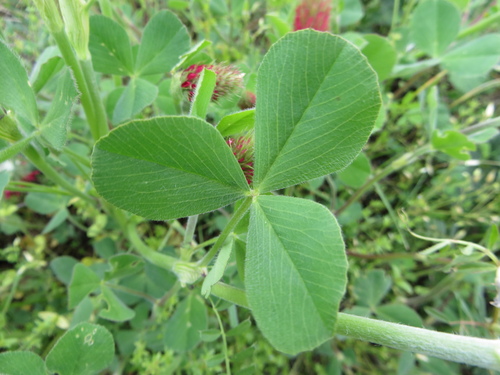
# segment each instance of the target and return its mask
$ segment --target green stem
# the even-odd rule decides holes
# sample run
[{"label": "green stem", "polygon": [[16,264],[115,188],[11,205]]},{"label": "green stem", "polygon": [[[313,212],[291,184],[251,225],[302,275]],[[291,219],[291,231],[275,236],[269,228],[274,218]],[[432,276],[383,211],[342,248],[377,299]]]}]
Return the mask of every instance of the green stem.
[{"label": "green stem", "polygon": [[197,264],[201,267],[206,267],[216,255],[226,240],[230,233],[232,233],[236,226],[246,213],[250,207],[253,197],[246,197],[241,203],[239,207],[233,215],[229,222],[221,233],[217,240],[213,246],[209,251]]},{"label": "green stem", "polygon": [[493,25],[499,21],[500,21],[500,11],[495,13],[490,16],[485,18],[471,26],[463,30],[458,34],[457,39],[460,39],[468,36],[475,33],[482,31],[492,25]]},{"label": "green stem", "polygon": [[95,76],[91,60],[89,59],[80,61],[83,72],[89,91],[90,98],[94,109],[94,123],[89,124],[91,128],[98,137],[94,137],[95,141],[109,132],[109,128],[107,122],[107,118],[103,102],[100,96],[99,90]]},{"label": "green stem", "polygon": [[6,314],[9,309],[11,303],[13,299],[14,295],[16,291],[21,278],[23,274],[26,270],[26,266],[21,266],[16,273],[10,290],[3,307],[1,313],[1,315],[5,317]]},{"label": "green stem", "polygon": [[500,127],[500,117],[496,117],[485,121],[468,127],[462,130],[461,131],[462,134],[469,135],[479,132],[486,129]]},{"label": "green stem", "polygon": [[93,125],[95,123],[94,110],[94,106],[92,102],[88,86],[84,74],[68,38],[64,30],[52,34],[56,42],[65,62],[71,69],[79,91],[81,93],[80,100],[86,116],[92,135],[95,140],[99,139],[99,134],[97,130]]},{"label": "green stem", "polygon": [[398,349],[427,355],[447,360],[500,371],[500,341],[463,336],[439,332],[426,329],[418,328],[340,313],[337,318],[336,333],[358,339]]},{"label": "green stem", "polygon": [[208,298],[212,306],[213,311],[216,316],[219,326],[223,343],[224,352],[226,368],[226,373],[227,375],[231,375],[230,362],[228,353],[228,349],[225,331],[224,328],[223,323],[217,310],[212,300],[213,299]]},{"label": "green stem", "polygon": [[[494,340],[471,337],[451,334],[366,318],[343,313],[337,313],[336,333],[342,335],[402,350],[428,355],[450,361],[496,370],[500,370],[500,340]],[[240,289],[221,283],[216,283],[211,290],[212,294],[243,307],[249,308],[245,292]]]},{"label": "green stem", "polygon": [[182,244],[182,247],[185,248],[189,247],[190,244],[194,237],[194,234],[198,220],[199,215],[194,215],[188,217],[185,234]]},{"label": "green stem", "polygon": [[32,146],[28,145],[23,152],[26,157],[48,178],[57,185],[58,185],[67,191],[75,195],[92,204],[96,203],[93,199],[81,191],[71,184],[65,179],[51,166],[40,155],[36,149]]},{"label": "green stem", "polygon": [[158,252],[150,248],[140,239],[138,235],[134,224],[129,224],[127,227],[127,236],[136,250],[147,260],[153,264],[157,266],[168,270],[172,270],[174,264],[179,261],[175,258]]}]

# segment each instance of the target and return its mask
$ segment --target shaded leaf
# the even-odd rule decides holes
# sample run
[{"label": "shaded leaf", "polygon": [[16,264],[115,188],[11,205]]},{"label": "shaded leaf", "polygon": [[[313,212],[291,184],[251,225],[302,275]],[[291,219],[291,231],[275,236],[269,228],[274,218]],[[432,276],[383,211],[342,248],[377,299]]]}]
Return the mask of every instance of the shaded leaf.
[{"label": "shaded leaf", "polygon": [[255,121],[255,109],[249,109],[242,111],[238,112],[224,116],[220,121],[217,126],[217,130],[225,137],[248,131],[253,129]]},{"label": "shaded leaf", "polygon": [[473,151],[476,149],[476,145],[472,142],[468,140],[467,136],[456,131],[449,130],[440,135],[437,131],[433,133],[432,140],[432,144],[434,148],[460,160],[466,160],[470,159],[469,151]]},{"label": "shaded leaf", "polygon": [[131,309],[127,306],[115,295],[111,289],[104,285],[101,288],[103,298],[107,304],[107,308],[100,311],[99,316],[105,319],[117,322],[122,322],[127,321],[131,319],[135,316],[135,311]]},{"label": "shaded leaf", "polygon": [[90,16],[90,32],[89,49],[91,53],[93,66],[96,71],[107,74],[122,75],[130,75],[133,71],[133,59],[132,50],[128,36],[125,30],[115,21],[107,17],[100,15]]},{"label": "shaded leaf", "polygon": [[61,150],[65,144],[69,125],[71,121],[73,107],[77,99],[78,95],[75,85],[68,69],[66,69],[58,78],[57,88],[49,110],[41,124],[41,134],[46,141],[53,147],[58,150]]},{"label": "shaded leaf", "polygon": [[450,78],[453,84],[461,91],[469,91],[482,83],[487,75],[500,59],[500,34],[496,33],[483,36],[470,41],[455,48],[444,56],[442,60],[442,66],[450,72]]},{"label": "shaded leaf", "polygon": [[71,281],[68,289],[69,305],[69,309],[73,308],[77,305],[88,295],[100,286],[100,279],[96,273],[86,266],[81,263],[79,263],[74,266]]},{"label": "shaded leaf", "polygon": [[121,94],[114,108],[112,118],[113,124],[119,124],[129,120],[142,111],[146,107],[154,102],[158,94],[158,87],[147,81],[140,78],[134,78],[128,84]]},{"label": "shaded leaf", "polygon": [[44,361],[36,353],[25,351],[12,351],[8,352],[0,353],[0,374],[5,375],[46,375],[47,373],[46,367]]},{"label": "shaded leaf", "polygon": [[189,50],[190,38],[187,29],[174,14],[165,10],[157,13],[151,19],[144,30],[136,61],[135,71],[141,75],[148,75],[168,72],[179,62],[181,54],[182,55]]},{"label": "shaded leaf", "polygon": [[58,373],[58,375],[93,375],[104,369],[110,364],[113,359],[114,353],[114,342],[111,333],[105,328],[98,325],[87,323],[82,323],[67,331],[59,340],[46,357],[46,363],[49,371]]},{"label": "shaded leaf", "polygon": [[369,34],[362,37],[368,42],[361,50],[363,54],[367,57],[368,61],[372,67],[377,73],[379,81],[383,81],[390,75],[397,60],[397,54],[395,49],[391,42],[387,38],[374,34]]},{"label": "shaded leaf", "polygon": [[449,45],[453,42],[459,31],[461,19],[459,9],[453,4],[445,0],[427,0],[422,2],[415,8],[411,22],[411,31],[412,37],[418,47],[430,56],[435,57],[442,55]]},{"label": "shaded leaf", "polygon": [[365,275],[357,278],[354,283],[354,293],[356,296],[359,305],[374,308],[379,305],[380,302],[388,292],[392,284],[392,281],[390,277],[385,275],[384,271],[380,270],[371,270]]},{"label": "shaded leaf", "polygon": [[165,327],[164,342],[167,347],[178,352],[185,352],[193,349],[200,342],[200,332],[207,329],[208,321],[206,308],[204,303],[194,294],[191,294],[179,304],[173,316],[170,318]]}]

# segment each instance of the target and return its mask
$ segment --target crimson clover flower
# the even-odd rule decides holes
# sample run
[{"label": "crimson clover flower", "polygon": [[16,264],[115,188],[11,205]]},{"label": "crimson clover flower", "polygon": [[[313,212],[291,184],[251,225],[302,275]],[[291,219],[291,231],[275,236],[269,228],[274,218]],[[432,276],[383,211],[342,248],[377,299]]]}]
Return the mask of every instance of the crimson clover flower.
[{"label": "crimson clover flower", "polygon": [[[33,171],[23,177],[22,177],[21,181],[26,182],[35,182],[37,181],[37,177],[40,173],[41,172],[37,170],[33,170]],[[5,189],[4,194],[5,198],[8,199],[13,196],[19,196],[21,192],[6,190]]]},{"label": "crimson clover flower", "polygon": [[187,94],[189,100],[192,101],[199,77],[204,68],[213,71],[216,75],[216,85],[211,99],[215,102],[222,97],[226,97],[237,92],[243,85],[243,79],[244,73],[241,73],[236,67],[229,65],[216,64],[212,65],[192,65],[185,69],[181,74],[181,87]]},{"label": "crimson clover flower", "polygon": [[331,8],[331,1],[323,0],[304,0],[296,7],[295,14],[294,29],[295,31],[308,28],[314,29],[320,31],[329,31],[329,24]]},{"label": "crimson clover flower", "polygon": [[254,141],[253,137],[253,133],[245,136],[241,136],[236,138],[228,138],[226,142],[229,145],[241,168],[249,185],[252,183],[254,173],[253,156]]}]

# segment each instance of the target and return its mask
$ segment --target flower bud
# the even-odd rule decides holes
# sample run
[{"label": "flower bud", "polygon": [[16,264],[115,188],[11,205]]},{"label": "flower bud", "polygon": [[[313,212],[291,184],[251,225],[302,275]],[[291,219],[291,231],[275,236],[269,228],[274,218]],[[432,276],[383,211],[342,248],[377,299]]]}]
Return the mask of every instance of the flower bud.
[{"label": "flower bud", "polygon": [[246,91],[238,103],[239,108],[243,110],[254,108],[256,104],[256,97],[254,93],[250,91]]},{"label": "flower bud", "polygon": [[13,143],[18,141],[22,139],[22,135],[18,129],[15,121],[11,117],[7,115],[2,115],[4,116],[0,116],[0,138],[8,141]]},{"label": "flower bud", "polygon": [[213,71],[216,75],[216,83],[211,100],[215,102],[222,97],[226,97],[235,93],[243,86],[243,79],[244,73],[242,73],[235,67],[228,65],[215,64],[217,65],[192,65],[185,69],[181,74],[181,87],[183,91],[187,93],[188,98],[191,102],[193,100],[195,91],[200,75],[204,68]]},{"label": "flower bud", "polygon": [[226,142],[230,147],[239,164],[244,174],[248,184],[251,185],[253,179],[254,171],[254,145],[253,132],[252,134],[235,138],[228,138]]},{"label": "flower bud", "polygon": [[329,31],[329,24],[331,8],[331,1],[321,0],[304,0],[296,7],[295,14],[294,29],[295,31],[303,29],[310,28],[320,31]]}]

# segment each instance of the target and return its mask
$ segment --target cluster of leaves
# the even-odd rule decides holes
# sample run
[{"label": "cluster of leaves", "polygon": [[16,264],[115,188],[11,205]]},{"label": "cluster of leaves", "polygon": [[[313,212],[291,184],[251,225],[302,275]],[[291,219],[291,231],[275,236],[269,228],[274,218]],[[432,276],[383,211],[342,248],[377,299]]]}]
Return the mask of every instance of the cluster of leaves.
[{"label": "cluster of leaves", "polygon": [[[498,249],[499,166],[500,158],[494,91],[499,85],[495,68],[500,58],[500,35],[492,22],[500,11],[498,7],[465,1],[427,0],[388,12],[384,5],[347,1],[332,8],[331,29],[349,41],[309,30],[291,34],[297,4],[283,1],[191,1],[168,1],[169,12],[156,3],[136,9],[135,4],[99,2],[101,15],[91,15],[89,48],[110,124],[117,128],[94,145],[77,101],[78,90],[58,48],[36,46],[27,35],[19,46],[17,21],[0,20],[6,43],[0,43],[0,106],[13,112],[0,120],[2,139],[2,162],[23,151],[28,158],[33,147],[79,194],[67,189],[45,173],[36,184],[0,171],[0,188],[25,194],[0,201],[0,239],[2,245],[1,317],[0,348],[36,351],[46,359],[25,352],[0,354],[0,372],[81,374],[107,369],[124,373],[215,373],[230,369],[239,373],[280,373],[292,368],[303,373],[458,373],[461,366],[426,357],[367,345],[342,337],[317,346],[331,338],[338,311],[395,322],[481,337],[498,336],[497,310],[490,305],[497,292],[493,284],[496,266],[484,253]],[[209,72],[201,78],[195,103],[182,96],[177,73],[194,64],[211,64],[215,61],[233,62],[243,74],[245,90],[257,93],[257,108],[237,113],[238,95],[210,104]],[[222,245],[219,256],[203,287],[181,288],[175,274],[158,264],[173,257],[198,261],[229,221],[231,208],[218,208],[246,198],[251,208]],[[255,174],[250,186],[226,142],[227,137],[255,131]],[[252,312],[218,298],[202,299],[219,280],[245,289]],[[200,216],[195,240],[185,243],[184,217],[216,210]],[[76,337],[78,329],[99,329],[105,349],[89,345],[86,336]],[[347,266],[340,228],[331,212],[335,213],[346,239],[350,282],[344,300]],[[29,78],[13,50],[34,61]],[[383,99],[381,109],[375,75],[352,44],[358,47],[378,76]],[[111,336],[86,321],[97,322],[111,332],[117,345],[114,363]],[[191,107],[191,114],[208,112],[207,121],[182,115]],[[20,32],[33,28],[34,40],[44,26],[33,22]],[[8,5],[12,17],[32,13]],[[358,154],[376,122],[367,151]],[[275,350],[293,354],[318,347],[293,359]],[[120,214],[107,201],[136,215]],[[16,158],[16,171],[22,170],[25,160]],[[142,257],[127,252],[136,248]],[[408,228],[425,238],[413,237]],[[265,337],[255,328],[252,316]],[[32,367],[16,368],[20,362]],[[272,196],[277,189],[285,196]],[[97,359],[90,368],[88,358]]]}]

